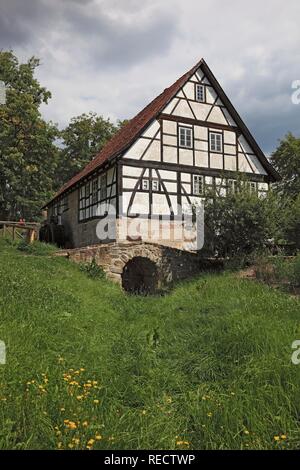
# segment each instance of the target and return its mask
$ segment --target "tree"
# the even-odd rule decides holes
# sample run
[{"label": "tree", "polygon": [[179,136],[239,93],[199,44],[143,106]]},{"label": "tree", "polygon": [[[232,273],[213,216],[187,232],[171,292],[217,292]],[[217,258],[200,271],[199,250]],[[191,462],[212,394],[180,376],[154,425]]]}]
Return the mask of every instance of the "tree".
[{"label": "tree", "polygon": [[58,172],[59,185],[62,185],[88,164],[119,129],[124,124],[120,120],[115,126],[108,118],[107,120],[102,117],[94,113],[88,113],[72,118],[69,125],[61,132],[62,146],[60,165]]},{"label": "tree", "polygon": [[281,229],[279,221],[281,220],[281,208],[278,197],[271,190],[267,197],[261,198],[255,193],[251,193],[247,184],[239,181],[239,190],[228,194],[227,197],[216,197],[208,198],[205,207],[205,222],[207,229],[207,242],[211,244],[219,257],[242,257],[250,255],[257,250],[262,249],[266,244],[269,239],[278,239],[281,235]]},{"label": "tree", "polygon": [[19,64],[18,60],[12,51],[0,51],[0,80],[4,81],[6,88],[6,104],[0,106],[0,219],[14,219],[20,216],[30,219],[38,218],[42,204],[53,194],[53,183],[57,162],[58,150],[54,143],[58,133],[57,128],[51,123],[47,123],[42,119],[39,108],[42,103],[47,103],[51,95],[34,77],[35,68],[39,66],[39,60],[33,56],[27,63]]},{"label": "tree", "polygon": [[283,179],[276,186],[278,191],[284,196],[290,197],[294,200],[300,193],[300,138],[297,138],[290,133],[288,133],[284,139],[280,143],[277,149],[273,153],[271,157],[271,162]]}]

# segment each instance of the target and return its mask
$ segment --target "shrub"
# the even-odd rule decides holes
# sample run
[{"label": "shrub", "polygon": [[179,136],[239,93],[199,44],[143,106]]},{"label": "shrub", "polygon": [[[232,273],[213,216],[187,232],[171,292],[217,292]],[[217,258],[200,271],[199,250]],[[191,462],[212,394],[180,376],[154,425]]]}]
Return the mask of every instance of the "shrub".
[{"label": "shrub", "polygon": [[221,257],[236,257],[240,259],[244,259],[251,258],[255,252],[261,251],[267,246],[271,239],[277,239],[281,232],[280,221],[280,206],[278,198],[271,192],[267,197],[261,198],[256,194],[250,193],[246,184],[241,183],[238,192],[229,194],[225,197],[215,197],[207,199],[205,210],[206,243],[211,243],[213,247],[214,253]]},{"label": "shrub", "polygon": [[84,263],[80,264],[80,270],[86,274],[89,278],[96,279],[101,279],[105,278],[105,273],[102,267],[97,264],[94,258],[91,263]]}]

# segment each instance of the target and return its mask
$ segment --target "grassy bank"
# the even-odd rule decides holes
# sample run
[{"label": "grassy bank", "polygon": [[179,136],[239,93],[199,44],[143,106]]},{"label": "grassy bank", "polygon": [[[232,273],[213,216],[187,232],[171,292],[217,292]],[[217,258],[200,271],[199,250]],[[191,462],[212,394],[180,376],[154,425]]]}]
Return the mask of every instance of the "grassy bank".
[{"label": "grassy bank", "polygon": [[300,368],[291,364],[292,342],[300,337],[300,301],[256,282],[239,279],[230,274],[208,275],[180,284],[164,297],[131,297],[124,294],[119,287],[103,279],[91,280],[76,266],[66,260],[48,256],[47,251],[31,253],[21,252],[1,241],[0,251],[0,338],[7,346],[7,365],[0,365],[0,448],[19,449],[36,448],[157,449],[255,449],[300,448]]}]

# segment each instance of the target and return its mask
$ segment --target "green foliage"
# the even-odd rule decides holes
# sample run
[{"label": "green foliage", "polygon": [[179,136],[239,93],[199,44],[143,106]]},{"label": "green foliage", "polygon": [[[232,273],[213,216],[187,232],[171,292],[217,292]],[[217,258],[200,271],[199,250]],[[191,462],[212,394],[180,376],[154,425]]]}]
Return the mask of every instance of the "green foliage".
[{"label": "green foliage", "polygon": [[88,114],[83,114],[77,117],[72,118],[68,126],[60,134],[63,146],[61,154],[60,163],[58,170],[58,184],[62,185],[89,163],[118,130],[123,125],[120,120],[116,127],[109,119],[105,120],[102,116],[98,116],[93,112]]},{"label": "green foliage", "polygon": [[0,105],[0,219],[14,220],[19,217],[36,220],[40,212],[40,208],[52,193],[53,183],[58,154],[57,148],[54,144],[58,134],[56,127],[51,123],[47,123],[42,119],[39,108],[42,103],[47,103],[52,94],[42,87],[34,76],[35,70],[39,65],[39,60],[33,57],[26,63],[20,64],[12,51],[0,51],[0,79],[5,82],[7,100],[5,105]]},{"label": "green foliage", "polygon": [[300,138],[297,138],[290,133],[288,133],[284,139],[280,143],[278,147],[272,155],[271,162],[283,179],[277,185],[278,190],[283,196],[295,198],[300,194]]},{"label": "green foliage", "polygon": [[90,263],[82,263],[80,266],[81,271],[85,273],[89,278],[96,279],[101,279],[105,278],[105,273],[102,268],[103,267],[99,266],[96,262],[94,258]]},{"label": "green foliage", "polygon": [[300,435],[300,369],[291,363],[292,342],[299,337],[299,301],[256,282],[242,280],[230,274],[205,276],[180,284],[165,297],[126,296],[119,287],[102,278],[97,282],[87,278],[73,263],[61,258],[27,256],[0,240],[0,338],[7,345],[7,365],[0,365],[0,449],[83,449],[90,448],[111,450],[126,449],[299,449]]},{"label": "green foliage", "polygon": [[40,256],[47,256],[53,254],[56,250],[57,252],[57,247],[53,245],[44,243],[42,242],[36,241],[32,243],[28,243],[26,240],[22,240],[16,244],[17,248],[17,249],[22,252],[29,254]]},{"label": "green foliage", "polygon": [[261,257],[263,256],[258,257],[255,264],[256,277],[261,280],[270,284],[275,284],[283,287],[289,290],[300,287],[300,254],[294,258],[289,258],[282,256],[273,257],[267,256]]},{"label": "green foliage", "polygon": [[225,257],[244,259],[256,252],[264,249],[269,239],[279,238],[281,231],[280,217],[281,207],[277,196],[271,192],[264,198],[260,198],[255,194],[250,192],[245,182],[239,181],[239,192],[227,194],[227,197],[213,197],[207,199],[205,210],[205,222],[207,230],[207,238],[218,256]]},{"label": "green foliage", "polygon": [[294,244],[297,249],[300,249],[300,193],[296,198],[291,200],[286,198],[283,200],[282,205],[285,201],[285,209],[284,216],[282,220],[282,224],[283,228],[284,236],[287,241]]}]

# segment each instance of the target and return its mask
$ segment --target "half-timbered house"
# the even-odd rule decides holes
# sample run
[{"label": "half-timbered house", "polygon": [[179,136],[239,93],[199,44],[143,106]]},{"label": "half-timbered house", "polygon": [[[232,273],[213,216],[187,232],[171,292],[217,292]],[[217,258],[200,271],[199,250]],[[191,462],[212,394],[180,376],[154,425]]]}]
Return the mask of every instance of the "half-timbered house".
[{"label": "half-timbered house", "polygon": [[138,213],[144,217],[145,223],[142,239],[146,240],[150,237],[146,222],[151,216],[172,221],[181,217],[184,207],[196,204],[212,189],[217,190],[220,196],[225,196],[229,190],[234,190],[237,174],[241,173],[248,179],[250,189],[263,196],[268,190],[270,184],[278,179],[278,175],[273,168],[204,60],[203,59],[151,102],[112,138],[94,159],[79,173],[66,183],[47,205],[49,218],[57,216],[64,227],[71,245],[77,247],[100,243],[96,228],[99,221],[104,217],[109,207],[114,207],[117,217],[115,238],[118,239],[121,221],[125,221]]}]

